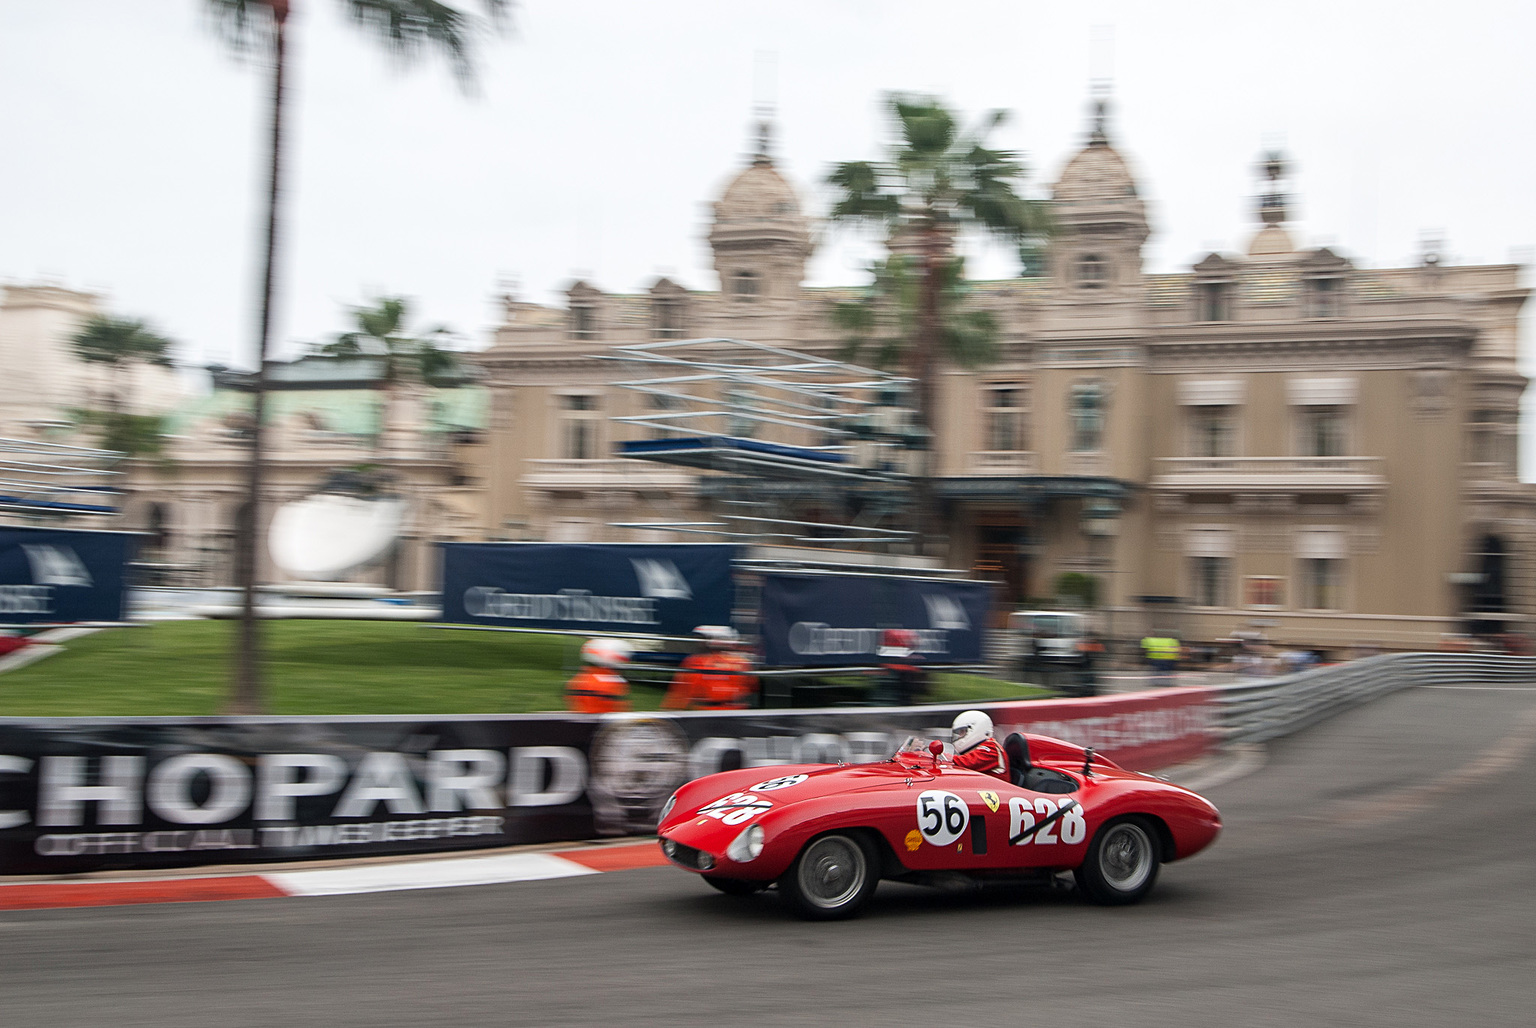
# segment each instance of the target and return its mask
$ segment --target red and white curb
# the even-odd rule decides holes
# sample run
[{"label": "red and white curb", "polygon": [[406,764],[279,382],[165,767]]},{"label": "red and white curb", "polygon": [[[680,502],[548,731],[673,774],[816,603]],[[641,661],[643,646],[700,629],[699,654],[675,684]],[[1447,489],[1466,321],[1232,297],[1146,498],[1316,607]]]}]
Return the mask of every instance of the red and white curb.
[{"label": "red and white curb", "polygon": [[343,867],[201,877],[130,880],[55,881],[0,885],[0,910],[15,910],[162,903],[199,902],[301,896],[322,896],[509,883],[589,875],[606,872],[667,864],[654,841],[553,852],[525,852]]}]

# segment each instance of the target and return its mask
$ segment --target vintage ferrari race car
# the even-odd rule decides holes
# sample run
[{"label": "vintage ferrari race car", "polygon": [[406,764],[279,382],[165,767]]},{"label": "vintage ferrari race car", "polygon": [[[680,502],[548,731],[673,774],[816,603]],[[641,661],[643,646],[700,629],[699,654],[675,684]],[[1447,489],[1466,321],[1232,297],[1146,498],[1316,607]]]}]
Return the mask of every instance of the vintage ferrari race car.
[{"label": "vintage ferrari race car", "polygon": [[1011,781],[956,766],[945,757],[942,743],[909,740],[891,759],[876,763],[750,768],[713,774],[682,785],[663,808],[658,829],[662,851],[677,866],[701,874],[710,885],[727,894],[746,894],[775,885],[794,911],[810,920],[852,916],[864,906],[882,878],[933,885],[961,874],[976,880],[1050,877],[1071,870],[1083,895],[1100,904],[1136,903],[1154,886],[1160,864],[1187,857],[1209,846],[1221,829],[1220,812],[1199,794],[1147,775],[1128,771],[1084,748],[1048,737],[1014,733],[1003,742],[1011,764]]}]

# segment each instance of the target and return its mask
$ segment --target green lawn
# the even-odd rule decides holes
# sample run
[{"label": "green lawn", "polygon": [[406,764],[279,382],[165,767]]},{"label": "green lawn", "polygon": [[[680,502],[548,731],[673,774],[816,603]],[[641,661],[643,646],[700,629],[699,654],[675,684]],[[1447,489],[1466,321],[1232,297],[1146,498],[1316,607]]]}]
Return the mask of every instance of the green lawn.
[{"label": "green lawn", "polygon": [[[292,620],[264,624],[271,711],[280,714],[424,714],[522,712],[560,709],[562,685],[575,668],[580,638],[500,632],[448,630],[417,623]],[[171,621],[100,632],[65,642],[65,652],[0,675],[0,716],[206,715],[216,713],[226,692],[234,624],[220,621]],[[993,698],[1040,696],[1043,691],[979,676],[942,674],[934,681],[933,700],[952,703]],[[635,709],[657,709],[662,689],[638,684],[631,692]]]}]

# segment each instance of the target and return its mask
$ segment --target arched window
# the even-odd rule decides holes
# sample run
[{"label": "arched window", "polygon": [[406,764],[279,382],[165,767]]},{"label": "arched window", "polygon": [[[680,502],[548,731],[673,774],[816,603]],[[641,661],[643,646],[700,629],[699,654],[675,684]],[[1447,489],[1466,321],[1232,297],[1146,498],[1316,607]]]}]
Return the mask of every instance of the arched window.
[{"label": "arched window", "polygon": [[1077,273],[1078,285],[1082,288],[1101,288],[1106,284],[1108,275],[1108,266],[1106,261],[1099,256],[1090,254],[1080,258],[1077,265]]},{"label": "arched window", "polygon": [[753,302],[761,292],[760,279],[756,272],[743,270],[734,273],[731,282],[731,293],[739,302]]},{"label": "arched window", "polygon": [[1501,537],[1489,534],[1480,539],[1477,561],[1480,576],[1472,597],[1472,610],[1482,612],[1501,613],[1506,610],[1505,580],[1506,576],[1506,545]]},{"label": "arched window", "polygon": [[170,546],[171,536],[167,508],[163,503],[153,503],[148,509],[146,520],[146,532],[145,549],[157,554],[162,554]]},{"label": "arched window", "polygon": [[1104,398],[1102,386],[1095,382],[1086,382],[1073,386],[1069,402],[1069,415],[1071,422],[1071,451],[1076,452],[1095,452],[1102,449],[1102,437],[1104,418]]}]

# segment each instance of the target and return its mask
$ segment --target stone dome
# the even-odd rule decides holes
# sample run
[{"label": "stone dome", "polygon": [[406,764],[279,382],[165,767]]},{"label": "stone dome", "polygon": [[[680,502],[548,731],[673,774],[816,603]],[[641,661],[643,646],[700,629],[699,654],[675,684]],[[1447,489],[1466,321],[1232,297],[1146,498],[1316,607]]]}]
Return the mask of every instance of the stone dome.
[{"label": "stone dome", "polygon": [[759,156],[730,183],[714,206],[715,221],[718,226],[735,228],[770,222],[790,223],[803,228],[804,221],[799,200],[793,188],[778,171],[767,157]]},{"label": "stone dome", "polygon": [[1135,199],[1139,196],[1134,177],[1125,161],[1117,151],[1106,143],[1094,141],[1079,151],[1066,166],[1053,189],[1053,197],[1058,202],[1070,202],[1087,200],[1103,202],[1124,199]]},{"label": "stone dome", "polygon": [[1248,249],[1248,257],[1256,259],[1275,259],[1294,255],[1294,244],[1288,232],[1278,224],[1268,224],[1261,228],[1254,236]]}]

